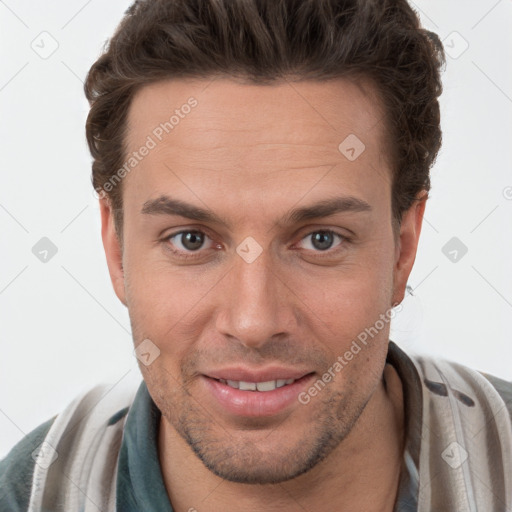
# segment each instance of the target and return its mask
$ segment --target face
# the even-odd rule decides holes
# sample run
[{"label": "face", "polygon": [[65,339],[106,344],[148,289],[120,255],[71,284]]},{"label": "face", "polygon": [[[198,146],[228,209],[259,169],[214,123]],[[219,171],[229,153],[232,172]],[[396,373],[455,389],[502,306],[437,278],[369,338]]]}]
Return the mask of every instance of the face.
[{"label": "face", "polygon": [[[123,250],[119,247],[108,202],[102,199],[103,239],[112,280],[118,297],[128,307],[136,347],[144,340],[147,365],[139,363],[150,394],[167,422],[189,445],[209,469],[226,480],[248,483],[277,483],[305,473],[344,441],[380,383],[387,350],[390,308],[401,300],[415,254],[423,211],[420,205],[405,214],[398,234],[392,231],[391,180],[381,108],[371,92],[345,80],[256,86],[219,79],[199,81],[184,80],[166,81],[144,87],[134,99],[129,112],[127,142],[128,154],[138,150],[140,159],[123,180],[124,226]],[[165,124],[177,110],[171,126]]]}]

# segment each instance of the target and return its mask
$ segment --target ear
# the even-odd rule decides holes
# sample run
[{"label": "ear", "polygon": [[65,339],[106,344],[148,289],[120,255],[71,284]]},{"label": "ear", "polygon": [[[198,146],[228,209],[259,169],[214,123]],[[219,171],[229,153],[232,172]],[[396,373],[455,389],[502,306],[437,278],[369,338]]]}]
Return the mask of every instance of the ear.
[{"label": "ear", "polygon": [[122,257],[122,248],[115,229],[114,218],[111,203],[107,196],[99,199],[102,230],[101,228],[102,239],[107,261],[109,272],[115,293],[122,303],[127,306],[125,291],[124,275]]},{"label": "ear", "polygon": [[427,192],[423,190],[417,196],[411,207],[407,211],[403,213],[400,227],[399,238],[396,244],[394,274],[394,281],[393,306],[401,303],[404,298],[407,282],[415,260],[422,224],[426,203],[428,196]]}]

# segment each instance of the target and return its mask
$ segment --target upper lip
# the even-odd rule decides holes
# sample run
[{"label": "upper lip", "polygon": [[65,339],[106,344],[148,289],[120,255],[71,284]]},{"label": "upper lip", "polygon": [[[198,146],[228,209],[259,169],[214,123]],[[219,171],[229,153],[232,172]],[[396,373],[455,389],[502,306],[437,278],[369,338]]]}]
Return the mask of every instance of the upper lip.
[{"label": "upper lip", "polygon": [[211,378],[219,380],[219,379],[236,381],[253,382],[266,382],[281,379],[292,379],[297,380],[312,372],[306,370],[302,370],[280,367],[270,367],[263,369],[250,369],[239,367],[229,367],[231,368],[226,368],[209,371],[203,375]]}]

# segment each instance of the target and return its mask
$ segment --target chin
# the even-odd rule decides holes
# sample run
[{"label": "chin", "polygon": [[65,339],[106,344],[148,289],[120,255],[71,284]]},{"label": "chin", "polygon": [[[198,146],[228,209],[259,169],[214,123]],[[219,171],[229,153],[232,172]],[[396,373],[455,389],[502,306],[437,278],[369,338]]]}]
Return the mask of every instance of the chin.
[{"label": "chin", "polygon": [[218,477],[233,482],[244,484],[277,484],[288,481],[308,472],[328,456],[339,445],[352,429],[355,420],[348,424],[332,417],[327,417],[322,421],[313,423],[311,427],[295,433],[287,433],[282,425],[262,436],[260,431],[256,442],[249,431],[239,431],[234,435],[219,427],[218,431],[203,425],[199,428],[190,428],[191,422],[184,428],[183,424],[176,429],[205,466]]}]

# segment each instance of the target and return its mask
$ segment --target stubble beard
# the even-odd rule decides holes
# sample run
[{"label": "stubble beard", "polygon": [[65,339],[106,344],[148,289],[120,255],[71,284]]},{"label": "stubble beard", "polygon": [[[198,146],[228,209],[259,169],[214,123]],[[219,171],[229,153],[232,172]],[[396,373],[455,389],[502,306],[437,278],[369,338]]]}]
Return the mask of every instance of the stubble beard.
[{"label": "stubble beard", "polygon": [[[198,405],[189,393],[184,393],[177,401],[175,397],[165,397],[160,392],[155,401],[165,420],[181,437],[206,467],[220,478],[236,483],[247,484],[277,484],[288,481],[308,472],[329,456],[347,437],[361,415],[369,400],[357,403],[348,399],[345,394],[332,394],[324,399],[319,412],[312,409],[312,424],[302,430],[295,429],[295,434],[290,433],[291,417],[273,427],[265,426],[265,420],[258,426],[258,420],[249,420],[235,430],[224,427],[213,416]],[[270,446],[264,449],[265,441],[269,441]]]}]

